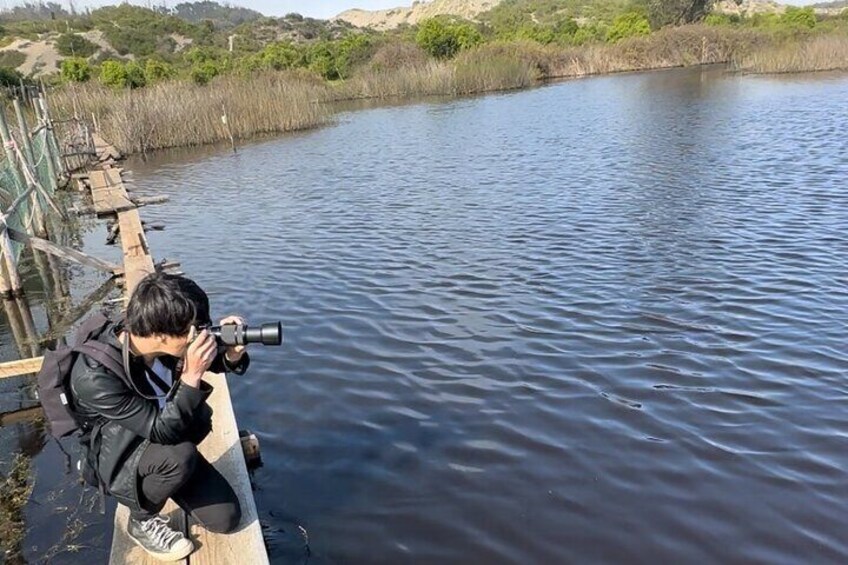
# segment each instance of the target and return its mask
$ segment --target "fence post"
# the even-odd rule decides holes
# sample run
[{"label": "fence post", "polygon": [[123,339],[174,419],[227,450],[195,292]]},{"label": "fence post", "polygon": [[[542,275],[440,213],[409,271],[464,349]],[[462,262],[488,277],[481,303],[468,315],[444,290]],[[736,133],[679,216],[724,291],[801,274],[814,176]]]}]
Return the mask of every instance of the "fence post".
[{"label": "fence post", "polygon": [[[30,137],[30,133],[19,100],[15,98],[13,105],[15,110],[20,131],[20,135],[23,146],[23,154],[28,163],[29,168],[36,174],[34,154]],[[40,237],[45,237],[47,234],[43,212],[37,191],[33,191],[31,195],[31,201],[33,208],[34,234]],[[53,185],[54,179],[51,179],[51,187],[55,188]]]},{"label": "fence post", "polygon": [[49,157],[48,164],[49,174],[58,181],[59,175],[65,173],[58,153],[59,149],[55,137],[55,132],[52,121],[50,117],[45,98],[42,97],[37,100],[37,105],[40,110],[42,123],[46,128],[45,148]]},{"label": "fence post", "polygon": [[[2,259],[5,269],[5,273],[8,278],[9,288],[8,293],[12,295],[19,295],[23,293],[23,288],[21,280],[17,270],[17,265],[11,245],[12,244],[4,225],[0,230],[0,253],[2,253]],[[4,216],[3,221],[7,219]]]}]

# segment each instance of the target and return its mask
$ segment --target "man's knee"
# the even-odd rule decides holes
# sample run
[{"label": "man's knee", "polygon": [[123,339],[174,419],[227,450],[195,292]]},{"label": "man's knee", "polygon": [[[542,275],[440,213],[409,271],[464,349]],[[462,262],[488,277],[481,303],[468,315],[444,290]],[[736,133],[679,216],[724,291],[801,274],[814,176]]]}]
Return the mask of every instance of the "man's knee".
[{"label": "man's knee", "polygon": [[189,442],[184,442],[169,447],[169,458],[174,466],[176,471],[180,476],[189,477],[193,473],[196,466],[198,455],[197,447],[193,444]]},{"label": "man's knee", "polygon": [[205,513],[202,518],[202,525],[208,530],[213,533],[226,534],[231,533],[237,529],[241,521],[242,514],[239,502],[235,501],[224,504],[216,505],[213,512]]}]

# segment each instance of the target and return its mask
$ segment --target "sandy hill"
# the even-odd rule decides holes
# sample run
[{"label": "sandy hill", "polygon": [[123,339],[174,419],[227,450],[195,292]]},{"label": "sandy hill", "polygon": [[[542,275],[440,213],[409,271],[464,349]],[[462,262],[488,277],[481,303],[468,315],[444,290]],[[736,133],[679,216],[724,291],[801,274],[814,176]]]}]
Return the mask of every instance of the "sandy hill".
[{"label": "sandy hill", "polygon": [[428,2],[422,1],[415,1],[411,7],[400,7],[391,9],[371,11],[356,9],[348,10],[338,15],[333,19],[346,21],[358,27],[367,27],[379,30],[393,29],[403,24],[413,25],[424,19],[430,18],[440,15],[453,15],[468,19],[473,19],[481,13],[489,10],[498,4],[502,0],[433,0]]}]

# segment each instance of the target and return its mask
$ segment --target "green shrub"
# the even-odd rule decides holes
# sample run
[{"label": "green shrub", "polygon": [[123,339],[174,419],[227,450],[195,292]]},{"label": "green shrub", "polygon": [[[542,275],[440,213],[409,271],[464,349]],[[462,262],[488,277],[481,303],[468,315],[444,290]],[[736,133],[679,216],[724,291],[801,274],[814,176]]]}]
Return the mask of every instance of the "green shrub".
[{"label": "green shrub", "polygon": [[101,65],[100,74],[100,82],[109,87],[117,89],[129,88],[131,89],[140,88],[146,85],[146,80],[144,71],[140,65],[133,61],[124,64],[118,61],[108,60]]},{"label": "green shrub", "polygon": [[23,52],[14,50],[0,52],[0,67],[16,68],[22,65],[26,60],[26,56]]},{"label": "green shrub", "polygon": [[257,55],[256,60],[260,68],[276,70],[282,70],[305,66],[305,57],[302,50],[290,42],[277,42],[268,45]]},{"label": "green shrub", "polygon": [[194,65],[191,70],[191,77],[194,82],[199,85],[205,85],[221,73],[221,68],[218,63],[208,60]]},{"label": "green shrub", "polygon": [[331,42],[327,41],[323,41],[314,44],[310,47],[307,54],[308,68],[328,80],[335,80],[340,78],[337,62],[336,46]]},{"label": "green shrub", "polygon": [[817,23],[816,13],[812,7],[803,8],[790,6],[786,8],[785,12],[780,16],[780,23],[793,27],[814,29]]},{"label": "green shrub", "polygon": [[348,78],[355,68],[363,65],[369,61],[375,51],[374,43],[370,37],[361,33],[347,35],[338,42],[336,53],[336,66],[338,74],[340,78]]},{"label": "green shrub", "polygon": [[704,24],[711,26],[723,26],[730,25],[734,22],[731,15],[727,14],[719,13],[709,13],[704,20]]},{"label": "green shrub", "polygon": [[460,50],[469,48],[482,42],[482,37],[479,31],[469,23],[460,21],[454,21],[444,18],[433,18],[420,22],[415,42],[433,57],[445,59],[454,57]]},{"label": "green shrub", "polygon": [[144,70],[144,74],[147,83],[152,83],[170,79],[176,77],[176,70],[173,65],[163,61],[155,59],[148,59],[145,64]]},{"label": "green shrub", "polygon": [[570,38],[564,38],[563,43],[580,46],[588,43],[605,41],[607,34],[606,29],[602,26],[598,24],[589,24],[580,27]]},{"label": "green shrub", "polygon": [[646,16],[638,12],[628,12],[615,18],[607,34],[607,41],[613,43],[629,37],[648,35],[651,33],[651,29],[650,24]]},{"label": "green shrub", "polygon": [[80,35],[71,32],[60,35],[56,41],[56,46],[57,50],[62,56],[69,57],[81,57],[86,58],[95,54],[98,50],[98,46]]},{"label": "green shrub", "polygon": [[4,67],[0,67],[0,86],[10,87],[11,86],[18,86],[23,77],[23,75],[14,68]]},{"label": "green shrub", "polygon": [[66,81],[79,83],[86,82],[91,78],[92,70],[90,65],[86,59],[81,57],[72,57],[62,61],[60,70],[62,78]]}]

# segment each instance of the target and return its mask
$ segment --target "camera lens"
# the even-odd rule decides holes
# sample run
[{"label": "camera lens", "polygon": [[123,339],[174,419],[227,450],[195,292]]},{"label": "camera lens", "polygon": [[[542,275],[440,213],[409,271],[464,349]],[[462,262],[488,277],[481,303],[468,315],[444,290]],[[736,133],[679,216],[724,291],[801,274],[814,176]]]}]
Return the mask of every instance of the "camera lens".
[{"label": "camera lens", "polygon": [[282,326],[280,322],[262,324],[260,327],[244,327],[244,343],[260,343],[267,346],[279,346],[282,342]]}]

